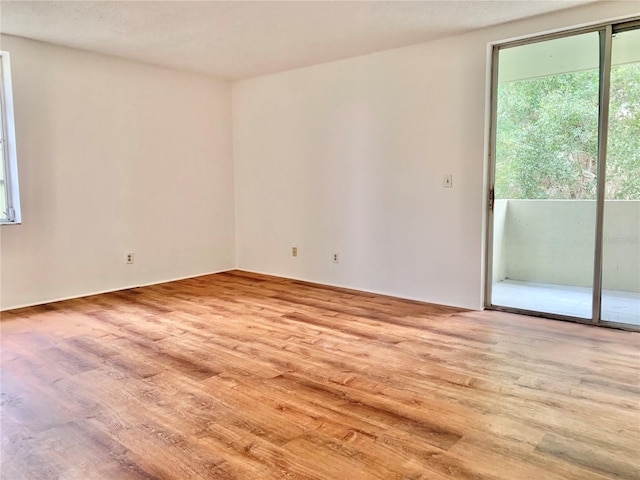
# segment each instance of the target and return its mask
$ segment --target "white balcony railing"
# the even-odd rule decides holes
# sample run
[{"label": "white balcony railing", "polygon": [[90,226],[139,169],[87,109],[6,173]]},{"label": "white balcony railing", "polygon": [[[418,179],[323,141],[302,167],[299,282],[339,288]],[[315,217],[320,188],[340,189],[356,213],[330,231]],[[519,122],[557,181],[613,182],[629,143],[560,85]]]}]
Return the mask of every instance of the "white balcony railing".
[{"label": "white balcony railing", "polygon": [[[496,200],[494,209],[493,281],[514,280],[572,286],[591,286],[593,281],[593,258],[594,252],[596,203],[590,200],[509,200]],[[605,289],[629,292],[640,292],[640,201],[611,200],[605,202],[603,261],[603,285]]]}]

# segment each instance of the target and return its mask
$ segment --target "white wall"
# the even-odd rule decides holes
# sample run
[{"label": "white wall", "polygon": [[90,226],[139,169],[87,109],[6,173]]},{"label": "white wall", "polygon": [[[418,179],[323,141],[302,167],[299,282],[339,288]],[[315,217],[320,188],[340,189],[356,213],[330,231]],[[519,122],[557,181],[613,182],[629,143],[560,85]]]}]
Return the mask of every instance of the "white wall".
[{"label": "white wall", "polygon": [[[231,88],[228,83],[205,77],[3,35],[1,48],[11,53],[19,169],[23,217],[23,225],[1,227],[1,303],[2,309],[229,269],[235,266],[232,145],[231,138]],[[125,265],[125,252],[135,252],[135,264]]]},{"label": "white wall", "polygon": [[495,199],[493,211],[493,247],[492,258],[493,262],[492,271],[492,282],[503,281],[507,277],[506,262],[506,249],[505,242],[508,231],[506,222],[508,211],[508,205],[511,200],[505,199]]},{"label": "white wall", "polygon": [[[596,205],[595,200],[501,200],[508,204],[504,240],[499,247],[495,242],[494,254],[502,253],[505,275],[493,279],[499,281],[505,277],[510,279],[566,285],[589,286],[593,285],[593,265]],[[640,293],[640,201],[618,200],[607,200],[605,204],[603,254],[603,285],[605,289]]]},{"label": "white wall", "polygon": [[[419,45],[238,82],[233,87],[233,124],[236,201],[237,260],[239,268],[457,306],[482,308],[485,116],[487,43],[519,36],[639,12],[635,2],[597,4]],[[442,188],[442,175],[453,173],[453,189]],[[340,264],[332,264],[331,252],[340,252]],[[298,246],[298,258],[291,257],[291,246]]]}]

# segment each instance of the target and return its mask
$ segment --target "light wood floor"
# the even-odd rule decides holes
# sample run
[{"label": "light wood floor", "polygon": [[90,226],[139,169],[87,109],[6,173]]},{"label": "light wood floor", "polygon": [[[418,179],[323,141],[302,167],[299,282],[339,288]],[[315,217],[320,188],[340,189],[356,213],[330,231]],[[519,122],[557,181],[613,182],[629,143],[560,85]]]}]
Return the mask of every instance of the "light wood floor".
[{"label": "light wood floor", "polygon": [[640,334],[493,312],[471,312],[239,272],[232,272],[8,312],[1,315],[2,480],[71,479],[90,480],[177,479],[511,479],[640,479]]}]

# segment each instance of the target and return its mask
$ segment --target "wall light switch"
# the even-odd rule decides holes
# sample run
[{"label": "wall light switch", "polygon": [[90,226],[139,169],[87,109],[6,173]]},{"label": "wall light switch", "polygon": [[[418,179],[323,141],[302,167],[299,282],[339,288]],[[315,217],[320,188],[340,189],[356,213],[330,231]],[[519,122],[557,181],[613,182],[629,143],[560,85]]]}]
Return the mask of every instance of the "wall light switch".
[{"label": "wall light switch", "polygon": [[292,247],[292,255],[293,257],[297,257],[298,251],[297,247]]},{"label": "wall light switch", "polygon": [[447,188],[451,188],[452,186],[452,174],[447,174],[443,176],[443,187]]}]

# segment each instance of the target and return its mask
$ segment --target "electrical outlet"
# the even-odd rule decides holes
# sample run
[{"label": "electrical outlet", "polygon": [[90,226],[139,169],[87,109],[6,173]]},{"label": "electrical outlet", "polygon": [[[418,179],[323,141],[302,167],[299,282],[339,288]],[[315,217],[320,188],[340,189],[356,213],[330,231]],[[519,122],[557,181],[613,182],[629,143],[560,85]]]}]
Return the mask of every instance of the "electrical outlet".
[{"label": "electrical outlet", "polygon": [[293,257],[297,257],[298,251],[297,247],[292,247],[292,255]]},{"label": "electrical outlet", "polygon": [[443,187],[447,188],[451,188],[452,186],[452,174],[447,174],[443,176]]},{"label": "electrical outlet", "polygon": [[134,262],[134,254],[132,253],[127,253],[126,256],[126,264],[133,264]]},{"label": "electrical outlet", "polygon": [[333,253],[332,260],[333,258],[333,263],[339,263],[339,254],[337,253]]}]

